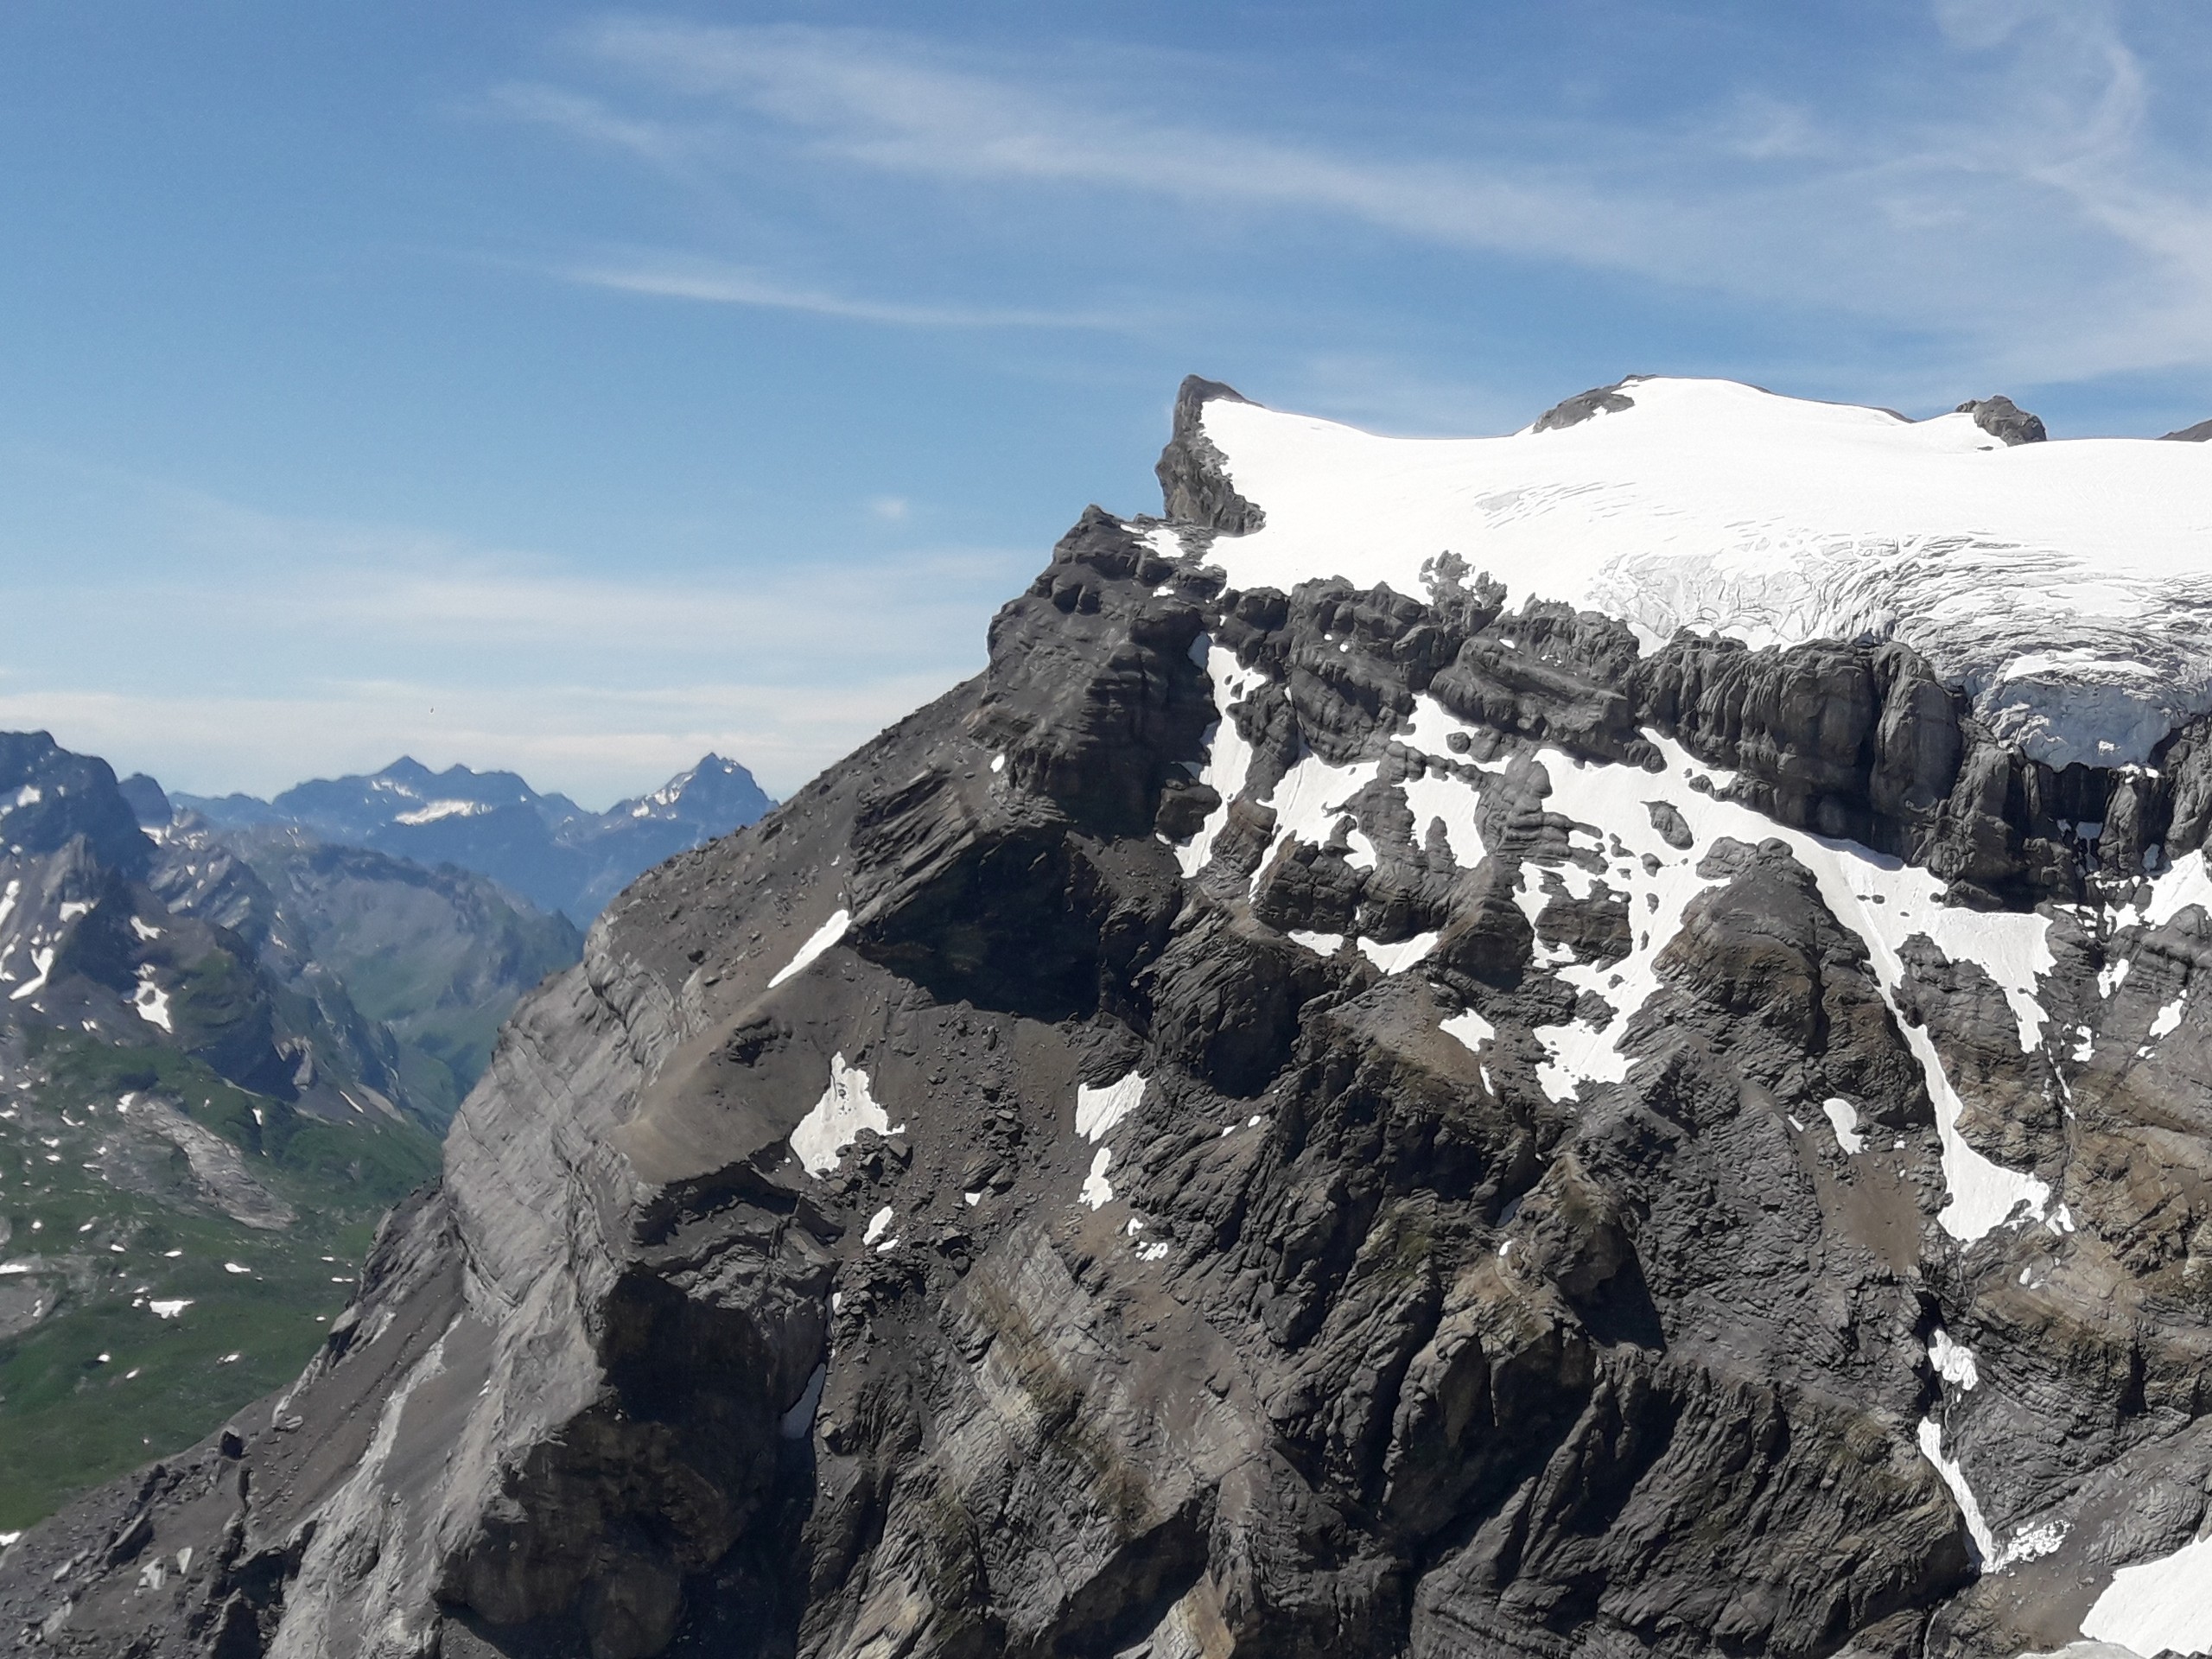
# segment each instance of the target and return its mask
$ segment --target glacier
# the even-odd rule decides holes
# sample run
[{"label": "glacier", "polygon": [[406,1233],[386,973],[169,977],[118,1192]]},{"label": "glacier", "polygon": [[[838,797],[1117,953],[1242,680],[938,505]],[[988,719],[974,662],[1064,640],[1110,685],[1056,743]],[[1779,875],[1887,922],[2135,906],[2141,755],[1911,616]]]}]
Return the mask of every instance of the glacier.
[{"label": "glacier", "polygon": [[1562,426],[1476,439],[1397,439],[1224,397],[1205,403],[1201,419],[1238,493],[1265,507],[1260,528],[1216,542],[1206,555],[1236,587],[1290,588],[1303,579],[1332,576],[1422,597],[1425,563],[1447,550],[1505,587],[1511,603],[1533,596],[1622,617],[1651,645],[1684,628],[1732,635],[1755,648],[1829,639],[1898,639],[1965,689],[1998,737],[2053,766],[2141,764],[2175,726],[2212,709],[2212,447],[2138,439],[2077,439],[2005,446],[1963,411],[1916,423],[1888,410],[1793,398],[1727,380],[1655,378],[1622,382],[1620,408]]}]

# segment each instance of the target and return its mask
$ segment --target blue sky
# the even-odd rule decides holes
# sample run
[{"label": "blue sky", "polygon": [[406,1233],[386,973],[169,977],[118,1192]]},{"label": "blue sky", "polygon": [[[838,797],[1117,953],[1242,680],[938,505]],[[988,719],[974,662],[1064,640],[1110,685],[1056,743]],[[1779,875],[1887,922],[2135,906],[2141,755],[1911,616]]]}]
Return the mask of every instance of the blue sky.
[{"label": "blue sky", "polygon": [[0,725],[34,727],[190,791],[262,790],[393,758],[510,766],[595,804],[657,782],[710,747],[745,760],[779,794],[982,661],[983,626],[1087,502],[1145,511],[1174,385],[1195,369],[1267,401],[1402,433],[1509,431],[1559,397],[1628,372],[1708,373],[1924,414],[2004,390],[2067,435],[2164,432],[2212,412],[2212,13],[2192,3],[1716,3],[684,6],[172,4],[13,0],[0,33]]}]

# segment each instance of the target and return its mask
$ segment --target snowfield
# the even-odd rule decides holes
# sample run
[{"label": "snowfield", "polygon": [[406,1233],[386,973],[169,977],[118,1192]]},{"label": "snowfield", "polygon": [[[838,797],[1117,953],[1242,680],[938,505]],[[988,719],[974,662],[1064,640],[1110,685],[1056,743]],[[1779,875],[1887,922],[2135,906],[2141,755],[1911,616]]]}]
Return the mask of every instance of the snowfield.
[{"label": "snowfield", "polygon": [[2212,599],[2212,445],[2132,439],[2054,441],[2006,448],[1962,413],[1918,423],[1878,410],[1791,399],[1728,381],[1658,378],[1624,384],[1635,406],[1558,429],[1473,440],[1395,439],[1224,399],[1205,404],[1202,421],[1236,489],[1266,513],[1260,531],[1217,540],[1208,556],[1236,586],[1290,588],[1301,580],[1333,575],[1423,596],[1422,563],[1447,550],[1507,586],[1512,604],[1537,596],[1624,617],[1651,644],[1687,626],[1768,645],[1866,636],[1907,642],[1967,689],[1998,733],[2051,765],[2140,762],[2175,724],[2212,709],[2212,637],[2200,620]]}]

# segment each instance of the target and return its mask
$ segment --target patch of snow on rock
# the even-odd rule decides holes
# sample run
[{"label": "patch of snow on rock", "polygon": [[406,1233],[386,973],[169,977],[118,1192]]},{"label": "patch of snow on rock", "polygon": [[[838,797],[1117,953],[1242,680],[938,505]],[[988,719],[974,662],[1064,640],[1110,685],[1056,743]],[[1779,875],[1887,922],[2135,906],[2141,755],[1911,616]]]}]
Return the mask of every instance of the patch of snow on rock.
[{"label": "patch of snow on rock", "polygon": [[1840,1097],[1831,1097],[1823,1103],[1823,1110],[1831,1123],[1839,1144],[1845,1153],[1854,1154],[1863,1151],[1866,1142],[1864,1135],[1859,1132],[1857,1111],[1851,1103]]},{"label": "patch of snow on rock", "polygon": [[849,912],[841,906],[804,943],[791,961],[770,979],[769,988],[779,987],[803,971],[843,938],[850,922]]},{"label": "patch of snow on rock", "polygon": [[1928,1351],[1931,1364],[1944,1380],[1964,1391],[1972,1392],[1978,1385],[1979,1378],[1975,1356],[1971,1349],[1953,1340],[1944,1328],[1938,1326],[1931,1334]]},{"label": "patch of snow on rock", "polygon": [[2136,924],[2155,928],[2164,926],[2183,910],[2196,906],[2212,916],[2212,863],[2201,850],[2151,877],[2152,895],[2144,906],[2121,912],[2119,925]]},{"label": "patch of snow on rock", "polygon": [[786,1440],[804,1440],[810,1433],[826,1379],[826,1364],[817,1363],[798,1399],[783,1414],[779,1422],[779,1437]]},{"label": "patch of snow on rock", "polygon": [[1096,1145],[1141,1103],[1147,1079],[1134,1071],[1116,1082],[1098,1088],[1079,1084],[1077,1092],[1076,1126],[1078,1133]]},{"label": "patch of snow on rock", "polygon": [[2120,1568],[2082,1621],[2081,1633],[2090,1639],[2117,1643],[2145,1656],[2161,1653],[2202,1654],[2212,1650],[2212,1535],[2207,1535],[2161,1559]]},{"label": "patch of snow on rock", "polygon": [[56,953],[54,947],[33,950],[32,956],[35,976],[10,992],[10,1000],[22,1001],[35,995],[44,988]]},{"label": "patch of snow on rock", "polygon": [[1361,953],[1381,971],[1387,975],[1402,972],[1425,959],[1436,945],[1441,935],[1431,930],[1399,942],[1384,945],[1362,937],[1357,943]]},{"label": "patch of snow on rock", "polygon": [[842,1153],[865,1128],[885,1136],[902,1133],[904,1126],[892,1127],[887,1113],[872,1096],[869,1077],[863,1069],[849,1065],[841,1052],[833,1056],[828,1087],[815,1106],[791,1133],[789,1144],[809,1173],[818,1178],[833,1172]]},{"label": "patch of snow on rock", "polygon": [[1442,1020],[1439,1027],[1471,1052],[1477,1052],[1480,1045],[1491,1041],[1495,1036],[1495,1027],[1478,1013],[1471,1009]]},{"label": "patch of snow on rock", "polygon": [[1109,1149],[1101,1147],[1094,1155],[1090,1169],[1082,1185],[1079,1195],[1081,1201],[1095,1211],[1113,1200],[1113,1191],[1105,1175],[1112,1156]]},{"label": "patch of snow on rock", "polygon": [[1478,824],[1480,796],[1476,790],[1459,780],[1433,772],[1399,785],[1414,819],[1416,844],[1424,839],[1431,823],[1441,823],[1453,862],[1463,870],[1472,870],[1487,854]]},{"label": "patch of snow on rock", "polygon": [[454,817],[487,815],[494,810],[491,805],[478,802],[452,799],[431,801],[419,809],[397,815],[393,822],[401,824],[416,826]]},{"label": "patch of snow on rock", "polygon": [[[1287,842],[1325,845],[1345,813],[1345,802],[1375,779],[1380,769],[1378,762],[1363,761],[1343,766],[1332,766],[1310,752],[1303,754],[1263,799],[1278,815],[1272,837],[1252,876],[1249,889],[1255,895],[1268,868]],[[1363,852],[1354,843],[1350,861],[1355,868],[1372,868],[1373,856],[1371,842]]]},{"label": "patch of snow on rock", "polygon": [[140,981],[130,1004],[142,1019],[166,1032],[173,1032],[174,1028],[169,1011],[169,995],[153,982],[154,969],[149,964],[140,969]]},{"label": "patch of snow on rock", "polygon": [[1944,1455],[1942,1447],[1942,1428],[1933,1417],[1923,1418],[1917,1430],[1919,1448],[1950,1490],[1983,1563],[1992,1562],[1999,1555],[1996,1541],[1977,1498],[1957,1461]]},{"label": "patch of snow on rock", "polygon": [[1230,804],[1243,790],[1254,753],[1237,728],[1231,711],[1266,678],[1262,673],[1241,668],[1233,652],[1213,644],[1208,635],[1201,634],[1193,641],[1190,654],[1205,670],[1212,683],[1217,720],[1205,734],[1206,759],[1196,779],[1216,791],[1220,800],[1192,837],[1173,848],[1183,876],[1194,878],[1211,859],[1213,843],[1227,823]]},{"label": "patch of snow on rock", "polygon": [[1623,1081],[1627,1074],[1629,1059],[1617,1049],[1615,1027],[1623,1023],[1617,1019],[1602,1027],[1579,1019],[1564,1025],[1534,1027],[1533,1032],[1548,1056],[1536,1066],[1538,1082],[1548,1098],[1560,1104],[1575,1103],[1584,1082],[1608,1084]]},{"label": "patch of snow on rock", "polygon": [[2044,1522],[2017,1528],[2012,1539],[2000,1553],[1993,1565],[1995,1570],[2032,1561],[2056,1552],[2063,1544],[2069,1529],[2065,1524],[2056,1522]]}]

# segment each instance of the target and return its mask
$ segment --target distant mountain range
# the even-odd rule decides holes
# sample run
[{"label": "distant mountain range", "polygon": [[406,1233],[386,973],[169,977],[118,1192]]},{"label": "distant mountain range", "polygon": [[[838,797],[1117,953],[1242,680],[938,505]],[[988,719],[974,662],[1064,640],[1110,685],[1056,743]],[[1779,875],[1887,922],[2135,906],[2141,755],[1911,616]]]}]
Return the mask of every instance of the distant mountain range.
[{"label": "distant mountain range", "polygon": [[[373,774],[307,781],[268,800],[238,793],[215,798],[178,794],[167,799],[197,814],[219,830],[293,829],[327,842],[370,849],[430,868],[448,864],[487,875],[543,910],[561,912],[582,928],[634,877],[669,857],[755,821],[774,804],[743,766],[711,753],[652,792],[594,814],[561,793],[539,794],[516,773],[453,766],[437,773],[406,757]],[[136,777],[123,786],[142,794],[142,817],[159,787]]]},{"label": "distant mountain range", "polygon": [[[285,1378],[319,1346],[381,1213],[438,1168],[437,1135],[459,1096],[453,1067],[353,1002],[344,976],[314,954],[325,927],[294,887],[275,888],[210,833],[147,835],[106,763],[62,749],[43,734],[0,734],[0,1529],[20,1526],[86,1482],[175,1449]],[[531,914],[552,952],[574,960],[577,936],[564,919]],[[493,1021],[546,969],[518,963]],[[425,987],[414,1001],[433,1013],[441,991]]]},{"label": "distant mountain range", "polygon": [[47,734],[0,734],[0,1538],[85,1484],[188,1442],[298,1369],[343,1304],[378,1215],[437,1169],[437,1138],[490,1061],[495,1033],[522,995],[581,958],[583,928],[613,895],[647,867],[758,816],[770,803],[742,766],[712,756],[653,792],[595,815],[506,772],[434,772],[404,759],[372,777],[309,781],[276,799],[175,798],[143,773],[119,781],[104,760],[61,749]]},{"label": "distant mountain range", "polygon": [[486,1065],[497,1028],[522,995],[581,957],[582,933],[563,913],[541,911],[483,874],[448,865],[433,869],[372,849],[329,844],[289,825],[219,830],[188,816],[154,830],[161,849],[150,882],[169,905],[228,927],[253,946],[263,969],[283,984],[326,999],[334,988],[360,1020],[380,1030],[399,1100],[411,1115],[439,1133]]}]

